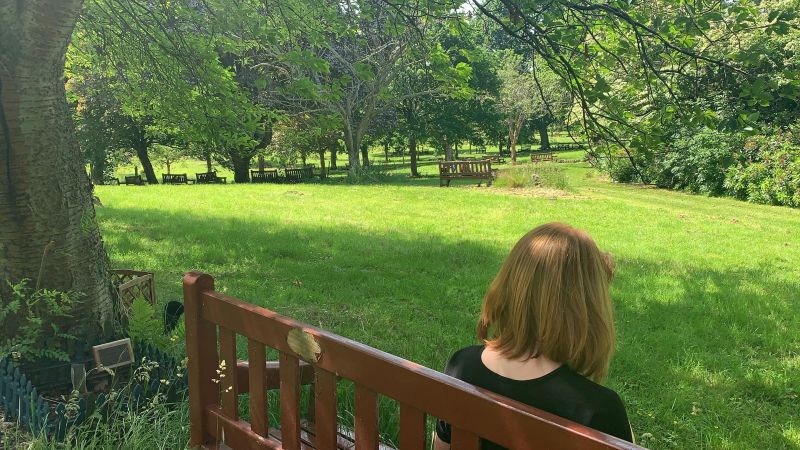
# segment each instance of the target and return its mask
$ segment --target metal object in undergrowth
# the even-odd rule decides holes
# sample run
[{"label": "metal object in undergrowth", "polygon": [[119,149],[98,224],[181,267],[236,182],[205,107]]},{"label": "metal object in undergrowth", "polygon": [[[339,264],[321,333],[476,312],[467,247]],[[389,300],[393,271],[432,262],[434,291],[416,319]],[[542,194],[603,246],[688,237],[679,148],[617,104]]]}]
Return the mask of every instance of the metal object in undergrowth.
[{"label": "metal object in undergrowth", "polygon": [[135,343],[136,354],[142,356],[137,362],[139,368],[146,367],[145,371],[133,371],[133,377],[125,388],[125,396],[118,392],[91,394],[84,396],[71,396],[70,400],[54,402],[42,396],[26,375],[9,359],[0,359],[0,405],[6,412],[6,420],[18,423],[21,427],[35,435],[45,434],[57,440],[63,440],[69,430],[82,424],[97,411],[103,420],[112,420],[115,412],[125,412],[138,409],[161,393],[165,398],[164,403],[174,403],[184,398],[187,388],[187,377],[175,358],[147,344]]}]

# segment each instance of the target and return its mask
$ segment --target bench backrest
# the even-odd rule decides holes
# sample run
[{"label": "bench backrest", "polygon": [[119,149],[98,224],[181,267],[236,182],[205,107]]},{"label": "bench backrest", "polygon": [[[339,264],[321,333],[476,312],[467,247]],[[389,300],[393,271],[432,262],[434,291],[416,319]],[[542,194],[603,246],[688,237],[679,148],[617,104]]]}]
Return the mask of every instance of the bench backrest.
[{"label": "bench backrest", "polygon": [[163,183],[181,183],[188,184],[188,177],[185,173],[183,174],[162,174],[162,179]]},{"label": "bench backrest", "polygon": [[139,185],[144,184],[143,180],[140,175],[135,175],[131,176],[125,176],[125,184],[128,185]]},{"label": "bench backrest", "polygon": [[262,181],[273,181],[278,179],[278,169],[266,169],[261,171],[255,170],[251,170],[251,180],[255,182]]},{"label": "bench backrest", "polygon": [[439,161],[439,167],[440,175],[492,175],[491,161],[487,159],[483,160],[472,160],[450,161]]},{"label": "bench backrest", "polygon": [[208,183],[215,182],[217,178],[215,170],[211,172],[201,173],[196,173],[196,179],[197,183]]},{"label": "bench backrest", "polygon": [[283,171],[285,171],[285,175],[287,179],[302,179],[306,170],[302,168],[287,168]]},{"label": "bench backrest", "polygon": [[[400,447],[405,450],[424,450],[426,442],[426,414],[440,418],[451,424],[453,449],[478,450],[481,436],[508,448],[526,448],[638,449],[634,445],[550,414],[477,388],[454,378],[359,343],[295,321],[269,310],[249,304],[215,291],[213,277],[192,271],[184,276],[183,284],[185,308],[191,430],[190,445],[213,445],[223,440],[232,448],[271,448],[300,449],[300,391],[302,360],[314,369],[314,446],[318,449],[337,449],[337,377],[351,380],[355,386],[354,434],[357,448],[378,449],[378,396],[384,396],[397,400],[400,412]],[[278,382],[280,393],[280,424],[269,424],[266,389]],[[237,369],[237,334],[246,339],[250,371],[243,377]],[[238,415],[238,395],[248,391],[251,423],[243,422]],[[277,349],[280,353],[278,374],[266,369],[265,347]],[[270,437],[270,427],[280,426],[281,443]]]}]

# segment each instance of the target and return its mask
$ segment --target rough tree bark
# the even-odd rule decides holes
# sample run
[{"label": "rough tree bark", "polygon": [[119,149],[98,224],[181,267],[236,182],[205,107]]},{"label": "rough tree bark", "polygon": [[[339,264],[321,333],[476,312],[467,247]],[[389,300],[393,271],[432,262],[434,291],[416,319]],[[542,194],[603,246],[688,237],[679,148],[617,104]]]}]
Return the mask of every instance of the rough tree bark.
[{"label": "rough tree bark", "polygon": [[252,153],[241,154],[241,153],[231,154],[231,165],[233,166],[234,176],[234,181],[237,183],[250,183],[250,165],[253,155]]},{"label": "rough tree bark", "polygon": [[330,151],[330,168],[333,169],[337,169],[337,157],[338,145],[332,145]]},{"label": "rough tree bark", "polygon": [[19,1],[1,0],[0,5],[0,303],[7,293],[7,280],[16,282],[24,278],[39,280],[42,288],[82,292],[84,300],[74,306],[73,317],[65,331],[79,338],[79,343],[86,345],[113,331],[114,309],[108,261],[95,217],[90,184],[79,150],[65,94],[63,74],[66,50],[82,4],[82,0],[40,0]]},{"label": "rough tree bark", "polygon": [[324,179],[326,174],[325,167],[325,156],[326,150],[322,147],[318,152],[320,163],[320,179]]},{"label": "rough tree bark", "polygon": [[452,143],[445,137],[442,141],[443,146],[445,153],[445,158],[448,162],[453,160],[453,150]]}]

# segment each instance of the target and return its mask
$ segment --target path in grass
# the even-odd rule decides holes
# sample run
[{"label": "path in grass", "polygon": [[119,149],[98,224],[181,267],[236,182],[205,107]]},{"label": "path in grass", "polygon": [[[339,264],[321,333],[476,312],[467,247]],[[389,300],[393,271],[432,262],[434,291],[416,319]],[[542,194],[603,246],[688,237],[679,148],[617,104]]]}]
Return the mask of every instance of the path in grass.
[{"label": "path in grass", "polygon": [[483,294],[513,243],[528,230],[546,221],[563,221],[588,230],[603,248],[613,253],[619,271],[613,287],[618,326],[618,349],[607,384],[621,392],[640,443],[656,448],[800,448],[800,419],[797,414],[800,381],[800,211],[609,183],[590,176],[588,169],[573,164],[569,169],[574,194],[563,199],[504,194],[494,189],[443,188],[407,183],[365,186],[334,184],[193,186],[97,187],[104,206],[99,212],[101,226],[114,266],[156,271],[160,302],[180,297],[180,276],[187,270],[203,270],[216,275],[219,290],[440,370],[451,352],[474,341],[474,324]]}]

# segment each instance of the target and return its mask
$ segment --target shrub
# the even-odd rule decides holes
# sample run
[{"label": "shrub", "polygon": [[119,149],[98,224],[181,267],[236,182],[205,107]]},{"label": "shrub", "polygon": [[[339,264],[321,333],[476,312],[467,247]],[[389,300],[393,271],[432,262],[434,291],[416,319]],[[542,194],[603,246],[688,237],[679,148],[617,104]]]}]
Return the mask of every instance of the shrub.
[{"label": "shrub", "polygon": [[513,167],[499,172],[494,186],[508,188],[541,187],[563,190],[566,190],[570,187],[566,176],[562,168],[554,164],[527,164]]},{"label": "shrub", "polygon": [[136,341],[149,343],[163,351],[174,354],[183,347],[184,327],[182,321],[179,324],[171,333],[167,334],[163,333],[164,327],[163,321],[155,317],[155,309],[145,300],[141,298],[134,299],[131,309],[131,315],[128,326],[128,334],[131,339]]},{"label": "shrub", "polygon": [[74,292],[61,292],[52,290],[31,288],[27,278],[16,284],[9,283],[12,292],[8,299],[0,299],[0,328],[6,338],[0,341],[0,358],[7,356],[27,361],[47,358],[65,361],[69,361],[69,356],[59,345],[76,338],[63,331],[64,325],[70,317],[70,312],[79,300],[79,295]]},{"label": "shrub", "polygon": [[737,198],[757,203],[800,207],[800,144],[790,132],[771,136],[758,136],[749,138],[737,155],[738,162],[726,171],[724,186],[727,193]]},{"label": "shrub", "polygon": [[683,130],[677,133],[665,153],[657,162],[657,175],[655,181],[657,186],[711,195],[725,195],[725,181],[727,168],[734,163],[734,154],[741,146],[741,138],[737,135],[703,128],[698,130]]}]

